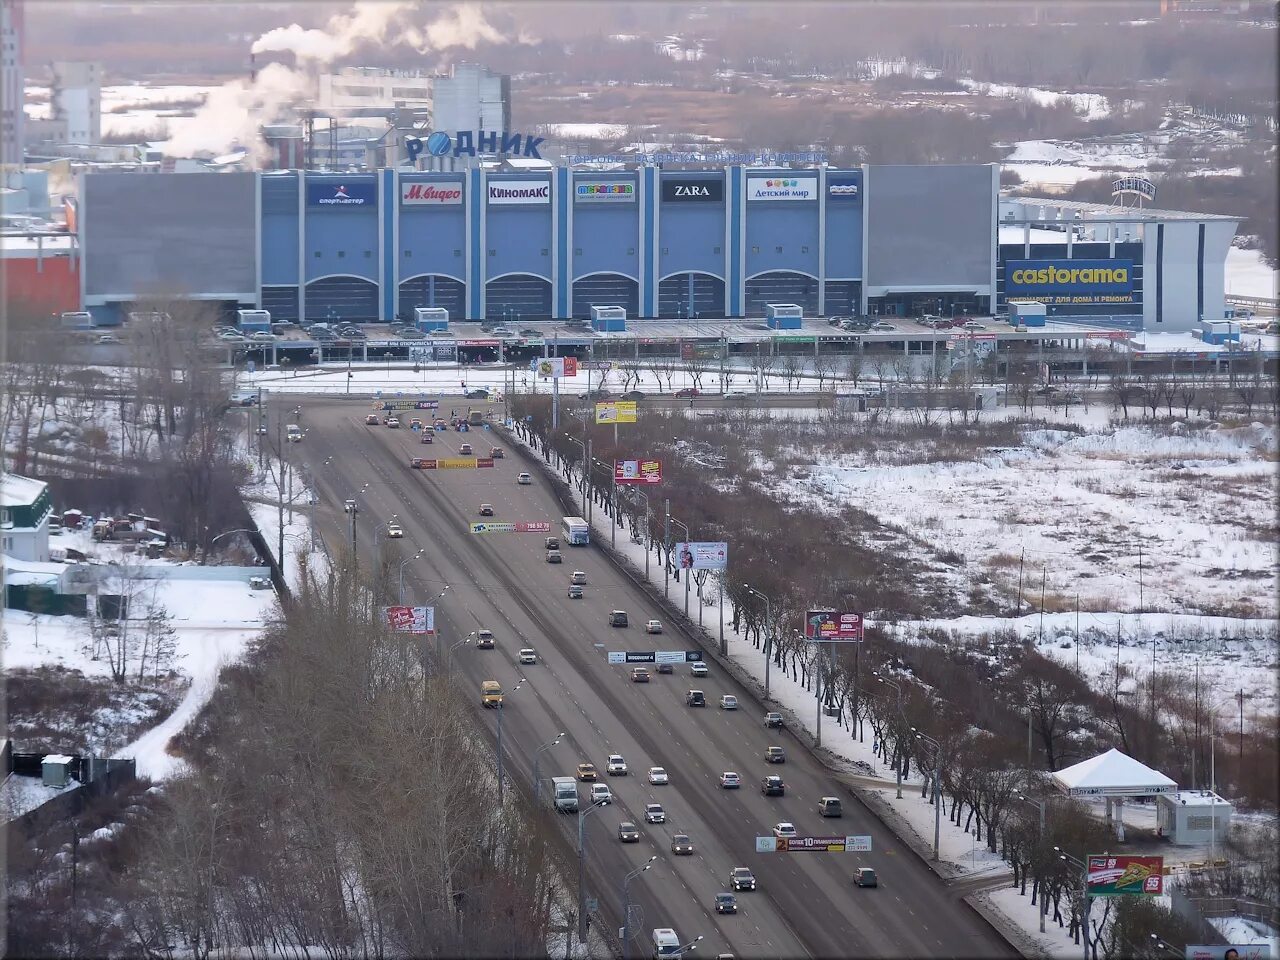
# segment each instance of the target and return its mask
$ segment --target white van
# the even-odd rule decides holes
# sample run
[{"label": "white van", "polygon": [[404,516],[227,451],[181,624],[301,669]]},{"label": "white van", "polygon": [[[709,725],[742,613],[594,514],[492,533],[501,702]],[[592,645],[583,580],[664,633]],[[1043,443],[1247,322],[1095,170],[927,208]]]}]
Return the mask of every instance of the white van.
[{"label": "white van", "polygon": [[290,442],[300,442],[303,438],[303,432],[300,426],[295,424],[289,424],[286,428],[286,439]]},{"label": "white van", "polygon": [[560,812],[577,812],[579,801],[576,782],[573,777],[556,777],[552,779],[554,789],[553,800],[555,808]]},{"label": "white van", "polygon": [[654,959],[678,956],[681,944],[676,932],[673,928],[656,928],[651,931],[654,945]]}]

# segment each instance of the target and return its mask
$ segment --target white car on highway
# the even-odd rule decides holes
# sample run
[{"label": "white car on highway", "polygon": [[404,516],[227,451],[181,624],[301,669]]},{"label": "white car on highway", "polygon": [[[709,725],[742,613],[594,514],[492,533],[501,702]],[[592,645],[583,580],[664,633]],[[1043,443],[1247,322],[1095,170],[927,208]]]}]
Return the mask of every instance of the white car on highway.
[{"label": "white car on highway", "polygon": [[522,664],[534,664],[538,661],[536,651],[532,648],[522,648],[519,652],[519,662]]},{"label": "white car on highway", "polygon": [[780,839],[791,839],[797,836],[795,825],[789,822],[780,822],[775,824],[773,831],[775,838]]},{"label": "white car on highway", "polygon": [[517,483],[520,485],[532,485],[532,479],[530,474],[526,472],[521,472],[517,478]]},{"label": "white car on highway", "polygon": [[648,775],[648,780],[651,785],[668,785],[670,781],[667,773],[664,768],[657,766],[649,768]]},{"label": "white car on highway", "polygon": [[738,708],[737,696],[725,694],[720,699],[720,708],[724,710],[737,710]]},{"label": "white car on highway", "polygon": [[647,621],[646,630],[647,634],[662,634],[663,630],[661,621],[656,619],[651,619]]},{"label": "white car on highway", "polygon": [[598,783],[591,786],[591,803],[594,805],[606,805],[611,803],[612,799],[611,791],[609,785]]},{"label": "white car on highway", "polygon": [[740,777],[737,772],[727,771],[720,776],[720,784],[723,789],[735,789],[740,787],[741,783]]},{"label": "white car on highway", "polygon": [[396,520],[389,520],[387,523],[387,529],[386,536],[389,538],[403,538],[403,530]]},{"label": "white car on highway", "polygon": [[626,775],[628,771],[627,765],[622,755],[614,754],[607,757],[606,770],[607,774],[612,775]]},{"label": "white car on highway", "polygon": [[702,662],[696,662],[691,665],[691,674],[695,677],[707,677],[709,672],[707,665]]}]

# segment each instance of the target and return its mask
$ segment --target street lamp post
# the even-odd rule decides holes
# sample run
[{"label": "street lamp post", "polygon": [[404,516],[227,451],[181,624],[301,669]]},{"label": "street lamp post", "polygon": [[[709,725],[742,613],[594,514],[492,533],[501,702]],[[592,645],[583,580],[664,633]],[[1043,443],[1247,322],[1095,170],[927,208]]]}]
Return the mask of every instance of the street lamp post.
[{"label": "street lamp post", "polygon": [[[404,566],[422,556],[425,550],[420,548],[417,553],[401,562],[399,566],[398,604],[403,606],[404,602]],[[444,588],[447,592],[448,587]]]},{"label": "street lamp post", "polygon": [[535,785],[535,799],[540,801],[541,781],[539,773],[540,769],[540,755],[547,750],[552,748],[559,744],[566,735],[565,732],[560,732],[554,739],[536,749],[533,756],[533,773]]},{"label": "street lamp post", "polygon": [[448,651],[448,670],[451,675],[453,666],[453,651],[459,647],[467,644],[478,635],[478,631],[473,631],[469,634],[460,640],[454,642],[450,647]]},{"label": "street lamp post", "polygon": [[650,523],[651,509],[649,497],[645,491],[633,490],[631,495],[643,498],[645,505],[645,517],[644,536],[645,558],[645,581],[648,582],[650,571]]},{"label": "street lamp post", "polygon": [[[687,621],[689,615],[690,581],[692,574],[692,566],[684,571],[685,589],[684,615]],[[686,543],[692,542],[688,526],[674,517],[670,517],[670,522],[678,525],[683,529]],[[676,562],[679,563],[679,557]]]},{"label": "street lamp post", "polygon": [[697,943],[704,939],[703,935],[699,935],[688,943],[678,947],[669,955],[678,958],[684,957],[686,953],[693,951],[696,947]]},{"label": "street lamp post", "polygon": [[768,624],[765,649],[766,663],[764,696],[763,698],[766,702],[770,700],[770,673],[774,626],[772,611],[772,605],[769,597],[744,582],[743,587],[752,595],[763,600],[766,606],[766,617]]},{"label": "street lamp post", "polygon": [[935,750],[935,760],[933,778],[933,799],[935,807],[935,831],[932,860],[937,861],[939,857],[940,827],[941,802],[940,797],[940,771],[942,755],[942,746],[940,742],[915,728],[911,728],[916,738],[932,745]]},{"label": "street lamp post", "polygon": [[[897,697],[897,703],[900,718],[905,725],[905,714],[903,710],[901,688],[899,684],[880,675],[876,670],[872,672],[879,683],[886,684],[895,690]],[[900,758],[895,758],[895,768],[897,785],[896,798],[902,799],[902,764]]]},{"label": "street lamp post", "polygon": [[587,932],[586,928],[584,875],[586,854],[586,835],[584,827],[584,823],[587,816],[604,808],[602,804],[592,804],[584,808],[579,805],[578,828],[578,934],[580,942],[585,944]]},{"label": "street lamp post", "polygon": [[1242,700],[1249,695],[1237,695],[1233,694],[1219,701],[1207,711],[1207,715],[1209,726],[1211,749],[1210,772],[1210,787],[1212,810],[1211,847],[1211,861],[1216,861],[1216,838],[1218,823],[1218,796],[1216,790],[1216,719],[1217,711],[1224,704],[1240,698],[1242,704]]},{"label": "street lamp post", "polygon": [[[1045,802],[1032,799],[1022,795],[1018,795],[1018,799],[1028,804],[1036,806],[1039,812],[1039,828],[1038,833],[1039,841],[1043,844],[1045,829]],[[1038,894],[1040,900],[1039,923],[1039,929],[1040,933],[1045,933],[1045,921],[1047,906],[1044,885],[1042,877]]]},{"label": "street lamp post", "polygon": [[[503,716],[506,709],[500,704],[497,711],[497,734],[496,749],[497,771],[498,792],[499,808],[504,807],[504,768],[503,729]],[[513,694],[517,692],[525,682],[525,678],[520,678],[509,693]]]},{"label": "street lamp post", "polygon": [[1088,926],[1091,903],[1091,898],[1088,893],[1088,870],[1086,864],[1077,858],[1068,854],[1059,846],[1054,846],[1054,850],[1059,856],[1060,860],[1081,869],[1082,891],[1082,920],[1081,924],[1083,951],[1084,960],[1090,959],[1089,942],[1089,930]]},{"label": "street lamp post", "polygon": [[630,908],[630,899],[629,888],[632,880],[651,868],[657,856],[653,855],[640,867],[630,872],[623,878],[622,889],[623,920],[622,937],[622,960],[629,960],[630,922],[629,912]]}]

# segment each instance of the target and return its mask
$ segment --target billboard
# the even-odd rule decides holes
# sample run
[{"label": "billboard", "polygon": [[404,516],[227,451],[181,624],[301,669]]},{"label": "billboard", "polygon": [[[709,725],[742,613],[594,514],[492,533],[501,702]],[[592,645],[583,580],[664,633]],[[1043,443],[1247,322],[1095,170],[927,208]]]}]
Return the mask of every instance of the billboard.
[{"label": "billboard", "polygon": [[1103,897],[1133,894],[1148,895],[1159,895],[1163,893],[1163,858],[1158,856],[1127,856],[1089,855],[1087,859],[1086,894],[1092,897]]},{"label": "billboard", "polygon": [[681,569],[725,570],[727,566],[727,542],[676,542],[675,547],[676,556]]},{"label": "billboard", "polygon": [[555,378],[576,376],[578,372],[578,361],[576,357],[550,357],[546,358],[536,358],[530,362],[530,369],[538,376]]},{"label": "billboard", "polygon": [[616,460],[614,466],[614,482],[618,485],[629,485],[656,484],[661,482],[661,462],[657,460]]},{"label": "billboard", "polygon": [[778,177],[760,178],[748,177],[746,199],[750,201],[785,200],[816,200],[818,196],[817,177]]},{"label": "billboard", "polygon": [[691,663],[702,662],[704,658],[701,651],[608,651],[606,655],[608,664],[645,663]]},{"label": "billboard", "polygon": [[828,196],[833,200],[856,200],[860,193],[860,186],[858,180],[842,180],[830,179],[828,183]]},{"label": "billboard", "polygon": [[1270,960],[1271,956],[1270,945],[1266,943],[1255,943],[1251,944],[1193,945],[1185,945],[1184,960]]},{"label": "billboard", "polygon": [[434,607],[424,606],[388,606],[382,608],[384,618],[389,627],[396,632],[419,634],[434,634]]},{"label": "billboard", "polygon": [[1005,263],[1005,298],[1030,297],[1048,304],[1135,303],[1133,265],[1132,260],[1114,259],[1065,259],[1011,260]]},{"label": "billboard", "polygon": [[453,458],[412,458],[410,464],[411,468],[428,470],[437,469],[443,470],[448,469],[488,468],[494,467],[494,458],[455,457]]},{"label": "billboard", "polygon": [[805,625],[805,636],[810,639],[827,642],[850,641],[859,641],[863,639],[863,620],[860,613],[848,611],[811,611],[806,612]]},{"label": "billboard", "polygon": [[807,851],[828,852],[870,852],[872,848],[870,835],[857,836],[825,836],[782,838],[756,838],[756,852],[803,852]]},{"label": "billboard", "polygon": [[488,186],[488,203],[493,204],[549,204],[551,185],[549,180],[505,180],[501,181],[489,181]]},{"label": "billboard", "polygon": [[437,182],[401,182],[401,203],[406,206],[423,205],[439,206],[444,205],[461,205],[463,184],[457,181]]},{"label": "billboard", "polygon": [[347,182],[308,182],[306,186],[306,200],[309,207],[329,207],[346,209],[367,207],[371,208],[377,206],[377,184],[372,179]]},{"label": "billboard", "polygon": [[724,180],[717,179],[664,177],[661,182],[661,198],[663,202],[722,202],[724,198]]},{"label": "billboard", "polygon": [[580,202],[611,203],[623,203],[634,202],[636,194],[636,186],[634,182],[629,180],[597,181],[580,182],[575,185],[575,201]]},{"label": "billboard", "polygon": [[551,523],[546,521],[536,521],[532,522],[471,522],[469,531],[474,534],[503,533],[549,533],[551,529]]},{"label": "billboard", "polygon": [[595,403],[595,424],[624,423],[637,423],[637,405],[636,401],[603,401]]}]

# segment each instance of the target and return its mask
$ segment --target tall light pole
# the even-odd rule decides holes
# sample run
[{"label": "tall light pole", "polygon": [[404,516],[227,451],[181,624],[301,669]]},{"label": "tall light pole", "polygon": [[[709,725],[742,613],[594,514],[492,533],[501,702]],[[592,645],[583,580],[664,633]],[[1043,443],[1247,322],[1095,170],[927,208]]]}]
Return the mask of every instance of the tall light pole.
[{"label": "tall light pole", "polygon": [[[1017,798],[1025,803],[1036,806],[1039,812],[1039,828],[1038,835],[1039,841],[1043,844],[1045,829],[1045,802],[1032,799],[1020,794]],[[1045,919],[1047,907],[1044,884],[1042,877],[1038,893],[1040,902],[1039,921],[1039,929],[1040,933],[1045,933]]]},{"label": "tall light pole", "polygon": [[448,651],[448,669],[450,674],[452,673],[453,663],[453,651],[459,647],[470,643],[471,640],[477,636],[478,631],[473,631],[469,634],[460,640],[454,642],[450,647]]},{"label": "tall light pole", "polygon": [[770,700],[770,677],[771,657],[773,642],[774,625],[771,600],[766,595],[744,582],[743,587],[752,595],[764,601],[766,608],[767,629],[765,650],[766,662],[764,698],[766,702]]},{"label": "tall light pole", "polygon": [[[687,621],[689,615],[690,581],[692,574],[692,566],[684,571],[685,589],[684,615]],[[679,526],[683,529],[686,543],[692,542],[687,525],[672,516],[670,522]],[[679,557],[676,562],[679,563]]]},{"label": "tall light pole", "polygon": [[1091,898],[1088,892],[1088,870],[1086,864],[1079,859],[1068,854],[1059,846],[1054,846],[1054,850],[1058,855],[1060,860],[1081,869],[1082,892],[1082,920],[1081,927],[1082,933],[1083,955],[1086,960],[1090,959],[1089,942],[1089,930],[1088,926],[1091,903]]},{"label": "tall light pole", "polygon": [[[1211,851],[1211,861],[1216,861],[1216,837],[1218,830],[1218,796],[1216,790],[1216,719],[1217,711],[1224,704],[1238,699],[1237,695],[1233,694],[1217,702],[1206,712],[1209,726],[1211,749],[1210,776],[1210,787],[1212,810]],[[1250,695],[1240,695],[1246,698]]]},{"label": "tall light pole", "polygon": [[[901,721],[905,724],[905,714],[903,710],[901,688],[899,684],[880,675],[877,671],[873,671],[873,676],[875,676],[878,682],[892,687],[896,691],[898,711]],[[897,786],[896,799],[902,799],[902,764],[900,758],[895,758],[895,766]]]},{"label": "tall light pole", "polygon": [[[504,760],[503,737],[503,716],[506,708],[500,704],[497,711],[497,735],[496,748],[498,797],[500,809],[504,806]],[[514,695],[522,686],[526,682],[524,678],[520,678],[509,693]]]},{"label": "tall light pole", "polygon": [[650,521],[651,509],[649,497],[646,492],[638,490],[631,490],[632,496],[643,498],[645,505],[645,517],[644,536],[645,558],[645,579],[647,584],[649,579],[650,569]]},{"label": "tall light pole", "polygon": [[541,781],[539,773],[540,769],[540,755],[547,750],[552,748],[559,744],[566,735],[565,732],[560,732],[554,739],[536,749],[533,755],[533,773],[535,785],[535,799],[540,801]]},{"label": "tall light pole", "polygon": [[938,862],[939,856],[941,803],[940,798],[940,771],[942,755],[942,746],[940,742],[924,733],[913,727],[912,731],[917,738],[933,746],[935,751],[935,759],[933,777],[933,800],[935,807],[935,831],[932,860]]},{"label": "tall light pole", "polygon": [[[420,548],[413,556],[406,559],[400,563],[399,568],[398,604],[403,606],[404,602],[403,592],[404,584],[404,566],[422,556],[425,550]],[[447,592],[448,587],[444,588]]]},{"label": "tall light pole", "polygon": [[658,859],[657,855],[653,855],[640,867],[630,872],[623,878],[622,887],[623,920],[622,937],[622,960],[629,960],[630,924],[629,920],[630,900],[629,888],[632,880],[651,868],[654,862]]},{"label": "tall light pole", "polygon": [[688,953],[696,949],[697,943],[704,939],[703,935],[699,935],[691,941],[676,948],[669,956],[677,958],[683,957]]},{"label": "tall light pole", "polygon": [[586,835],[584,827],[584,823],[587,816],[603,808],[603,804],[591,804],[586,807],[579,805],[578,828],[578,933],[580,942],[585,944],[587,931],[586,927],[584,874],[586,854]]}]

